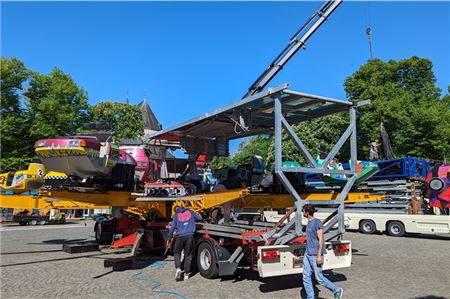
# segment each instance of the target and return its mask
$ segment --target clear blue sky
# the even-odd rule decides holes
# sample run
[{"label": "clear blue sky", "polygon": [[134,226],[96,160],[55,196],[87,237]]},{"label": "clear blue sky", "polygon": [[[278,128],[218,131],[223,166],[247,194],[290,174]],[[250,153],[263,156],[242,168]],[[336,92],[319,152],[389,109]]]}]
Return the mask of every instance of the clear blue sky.
[{"label": "clear blue sky", "polygon": [[[139,103],[146,92],[152,109],[165,128],[240,99],[251,84],[288,42],[291,36],[323,2],[314,2],[123,2],[1,2],[1,54],[5,57],[17,57],[32,69],[46,74],[55,66],[72,75],[76,83],[88,91],[90,105],[104,100],[124,101],[128,90],[130,103]],[[368,43],[365,31],[368,26],[372,27],[374,56],[383,60],[408,58],[414,55],[430,59],[433,63],[438,85],[445,93],[450,82],[450,2],[344,2],[309,41],[307,50],[299,52],[270,86],[288,82],[293,90],[344,99],[343,81],[369,59]]]}]

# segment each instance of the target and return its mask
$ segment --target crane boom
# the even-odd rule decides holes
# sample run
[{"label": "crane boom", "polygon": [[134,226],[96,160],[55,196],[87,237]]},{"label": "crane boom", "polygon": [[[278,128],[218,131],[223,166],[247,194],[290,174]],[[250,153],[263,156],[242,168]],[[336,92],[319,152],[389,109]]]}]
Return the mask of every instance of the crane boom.
[{"label": "crane boom", "polygon": [[304,48],[306,42],[328,17],[340,4],[343,0],[331,0],[325,2],[320,9],[315,12],[307,21],[291,38],[289,43],[268,67],[249,88],[248,91],[243,98],[250,96],[259,92],[271,81],[284,66],[295,54],[300,48]]}]

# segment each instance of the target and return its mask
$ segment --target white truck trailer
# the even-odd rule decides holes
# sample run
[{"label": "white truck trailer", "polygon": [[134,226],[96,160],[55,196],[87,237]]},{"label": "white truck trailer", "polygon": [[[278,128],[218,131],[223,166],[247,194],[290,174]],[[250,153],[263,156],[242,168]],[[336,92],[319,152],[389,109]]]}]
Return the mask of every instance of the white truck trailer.
[{"label": "white truck trailer", "polygon": [[[400,237],[406,234],[404,233],[413,234],[419,233],[424,234],[450,234],[450,216],[446,215],[408,214],[401,213],[388,210],[378,209],[357,210],[349,209],[344,209],[344,224],[346,229],[351,230],[357,230],[365,234],[372,234],[376,232],[386,232],[389,236]],[[331,213],[323,210],[315,214],[320,219],[324,219]]]}]

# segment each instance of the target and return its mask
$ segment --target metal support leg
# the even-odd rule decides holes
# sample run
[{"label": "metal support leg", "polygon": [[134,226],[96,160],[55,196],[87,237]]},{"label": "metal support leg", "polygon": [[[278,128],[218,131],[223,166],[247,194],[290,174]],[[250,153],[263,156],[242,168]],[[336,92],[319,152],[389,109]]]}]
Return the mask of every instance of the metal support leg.
[{"label": "metal support leg", "polygon": [[302,209],[303,205],[302,200],[300,200],[295,202],[296,207],[295,216],[295,231],[297,236],[301,236],[303,234],[302,229]]},{"label": "metal support leg", "polygon": [[274,127],[275,135],[274,140],[275,138],[275,173],[277,174],[281,172],[282,160],[282,125],[281,121],[282,113],[282,109],[281,104],[279,98],[275,98],[274,116],[275,122]]}]

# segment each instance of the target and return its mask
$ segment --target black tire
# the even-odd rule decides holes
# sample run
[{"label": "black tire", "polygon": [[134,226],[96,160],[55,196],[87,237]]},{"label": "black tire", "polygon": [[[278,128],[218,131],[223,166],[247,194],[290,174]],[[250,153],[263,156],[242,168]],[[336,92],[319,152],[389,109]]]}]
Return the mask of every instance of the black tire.
[{"label": "black tire", "polygon": [[359,226],[359,231],[362,233],[367,234],[371,234],[375,233],[376,229],[376,225],[374,222],[374,221],[368,219],[364,219],[360,221]]},{"label": "black tire", "polygon": [[207,242],[202,242],[199,246],[197,252],[197,263],[198,269],[201,275],[202,276],[209,279],[212,279],[217,277],[219,273],[216,254],[214,248]]},{"label": "black tire", "polygon": [[96,240],[99,245],[109,245],[112,243],[113,237],[113,230],[112,230],[110,225],[106,226],[105,223],[99,222],[95,224],[95,236]]},{"label": "black tire", "polygon": [[398,221],[391,221],[393,222],[389,222],[387,226],[387,232],[390,236],[397,237],[402,237],[405,233],[405,229],[403,223],[402,223]]}]

